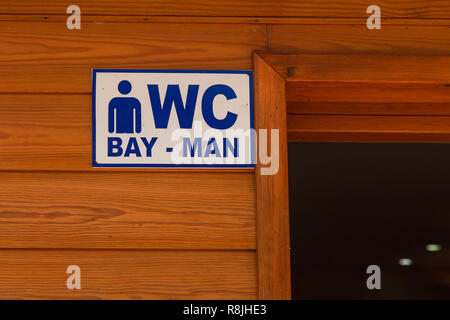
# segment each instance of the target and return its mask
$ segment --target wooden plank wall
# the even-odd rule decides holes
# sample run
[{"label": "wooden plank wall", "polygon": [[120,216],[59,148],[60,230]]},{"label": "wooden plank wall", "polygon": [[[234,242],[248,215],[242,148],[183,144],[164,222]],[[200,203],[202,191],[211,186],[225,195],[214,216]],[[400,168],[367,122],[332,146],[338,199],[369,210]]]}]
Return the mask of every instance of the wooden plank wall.
[{"label": "wooden plank wall", "polygon": [[[72,2],[35,0],[31,1],[0,0],[0,198],[0,298],[230,298],[251,299],[257,296],[255,193],[253,171],[195,171],[91,169],[91,71],[93,67],[112,68],[211,69],[248,70],[252,68],[251,52],[259,49],[294,50],[306,53],[348,53],[352,52],[445,55],[450,54],[450,2],[443,0],[400,1],[396,0],[371,1],[361,0],[325,1],[303,0],[227,0],[221,1],[193,0],[179,1],[133,0],[109,1],[81,0]],[[82,30],[68,30],[65,25],[66,9],[69,4],[79,4],[82,15]],[[367,5],[378,4],[382,11],[382,30],[367,30],[365,23]],[[82,272],[82,287],[80,291],[67,289],[65,269],[70,264],[80,265]]]}]

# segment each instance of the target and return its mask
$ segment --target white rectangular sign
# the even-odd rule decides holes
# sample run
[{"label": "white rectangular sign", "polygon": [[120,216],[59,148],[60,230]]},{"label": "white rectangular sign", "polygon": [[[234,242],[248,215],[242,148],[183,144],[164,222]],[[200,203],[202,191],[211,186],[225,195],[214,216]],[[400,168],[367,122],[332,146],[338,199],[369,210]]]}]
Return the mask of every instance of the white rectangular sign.
[{"label": "white rectangular sign", "polygon": [[248,71],[194,71],[172,70],[129,70],[93,69],[93,167],[252,167],[254,163],[254,145],[252,91],[252,73]]}]

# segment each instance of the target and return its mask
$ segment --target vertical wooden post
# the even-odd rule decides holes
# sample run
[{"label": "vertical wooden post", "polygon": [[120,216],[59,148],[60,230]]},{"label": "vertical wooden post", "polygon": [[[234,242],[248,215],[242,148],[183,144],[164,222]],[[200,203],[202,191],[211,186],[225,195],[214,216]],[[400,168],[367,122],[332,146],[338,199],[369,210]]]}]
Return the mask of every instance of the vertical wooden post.
[{"label": "vertical wooden post", "polygon": [[[255,129],[268,129],[268,145],[270,145],[270,129],[279,129],[279,171],[273,175],[261,175],[261,165],[257,164],[256,169],[257,235],[258,275],[258,298],[263,299],[291,299],[290,266],[289,206],[287,155],[287,140],[285,90],[285,80],[259,55],[255,52],[254,57],[255,83]],[[272,154],[278,150],[271,150]]]}]

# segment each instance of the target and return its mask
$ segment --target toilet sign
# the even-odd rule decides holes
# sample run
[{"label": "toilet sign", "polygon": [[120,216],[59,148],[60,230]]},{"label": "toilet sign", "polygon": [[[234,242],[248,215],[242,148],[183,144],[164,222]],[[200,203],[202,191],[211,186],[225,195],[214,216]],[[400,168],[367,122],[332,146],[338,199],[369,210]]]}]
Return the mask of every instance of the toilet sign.
[{"label": "toilet sign", "polygon": [[250,167],[254,166],[252,87],[252,75],[250,71],[204,71],[160,70],[127,70],[93,69],[93,167]]}]

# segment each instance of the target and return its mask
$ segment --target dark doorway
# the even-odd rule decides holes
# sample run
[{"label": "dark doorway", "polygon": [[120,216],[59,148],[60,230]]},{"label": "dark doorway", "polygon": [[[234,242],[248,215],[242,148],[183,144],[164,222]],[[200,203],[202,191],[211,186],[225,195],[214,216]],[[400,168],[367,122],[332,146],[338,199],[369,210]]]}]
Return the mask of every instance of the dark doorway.
[{"label": "dark doorway", "polygon": [[[289,162],[290,216],[292,281],[292,299],[450,299],[450,144],[362,143],[315,143],[291,142],[288,149]],[[378,265],[381,269],[381,289],[369,290],[365,284],[369,275],[365,272],[369,265]]]}]

